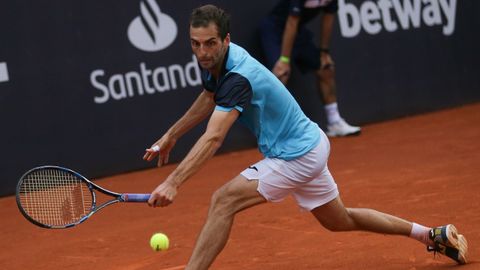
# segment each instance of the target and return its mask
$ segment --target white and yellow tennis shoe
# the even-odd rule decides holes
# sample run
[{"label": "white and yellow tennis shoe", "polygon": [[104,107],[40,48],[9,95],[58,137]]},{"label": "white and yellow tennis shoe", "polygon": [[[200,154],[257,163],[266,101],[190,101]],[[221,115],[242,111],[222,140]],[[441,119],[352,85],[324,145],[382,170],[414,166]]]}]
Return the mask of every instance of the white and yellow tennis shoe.
[{"label": "white and yellow tennis shoe", "polygon": [[427,246],[427,250],[430,252],[438,252],[454,260],[459,264],[463,264],[467,263],[468,244],[466,239],[463,235],[459,234],[455,226],[451,224],[442,226],[431,229],[429,233],[429,237],[433,242],[435,246]]}]

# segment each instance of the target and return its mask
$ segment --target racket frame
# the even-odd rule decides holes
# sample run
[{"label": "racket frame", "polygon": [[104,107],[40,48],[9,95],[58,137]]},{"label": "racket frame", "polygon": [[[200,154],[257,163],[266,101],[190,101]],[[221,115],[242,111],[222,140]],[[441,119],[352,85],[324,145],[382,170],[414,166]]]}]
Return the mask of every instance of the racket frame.
[{"label": "racket frame", "polygon": [[[94,183],[76,171],[64,167],[53,165],[46,165],[37,167],[31,169],[22,175],[17,185],[16,192],[16,200],[19,210],[26,219],[36,225],[44,228],[55,229],[61,229],[73,227],[83,222],[93,215],[93,214],[107,206],[120,202],[147,202],[150,194],[122,193],[113,192]],[[92,197],[92,205],[88,213],[77,221],[76,222],[64,225],[51,225],[42,223],[30,217],[23,208],[20,198],[21,187],[26,177],[35,171],[46,170],[49,169],[63,171],[73,175],[84,183],[88,188]],[[114,198],[97,206],[96,195],[95,190]]]}]

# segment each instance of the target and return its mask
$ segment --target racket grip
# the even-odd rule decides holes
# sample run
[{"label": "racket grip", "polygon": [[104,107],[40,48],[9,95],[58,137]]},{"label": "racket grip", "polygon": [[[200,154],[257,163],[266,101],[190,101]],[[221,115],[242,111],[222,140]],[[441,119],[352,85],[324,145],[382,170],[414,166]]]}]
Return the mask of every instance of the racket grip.
[{"label": "racket grip", "polygon": [[127,202],[147,202],[150,197],[151,194],[141,194],[127,193],[121,195],[122,201]]}]

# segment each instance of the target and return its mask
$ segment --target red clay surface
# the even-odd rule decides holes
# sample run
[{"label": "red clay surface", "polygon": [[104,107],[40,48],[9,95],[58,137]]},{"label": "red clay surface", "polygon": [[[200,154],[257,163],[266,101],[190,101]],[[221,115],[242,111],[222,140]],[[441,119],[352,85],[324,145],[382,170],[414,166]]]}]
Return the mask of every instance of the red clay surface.
[{"label": "red clay surface", "polygon": [[[480,217],[480,103],[458,108],[382,123],[365,126],[360,137],[332,139],[332,152],[329,166],[339,186],[344,203],[350,207],[367,207],[390,213],[429,226],[453,223],[468,238],[470,263],[458,269],[479,269]],[[212,192],[247,166],[261,158],[256,149],[217,156],[181,189],[175,201],[170,207],[153,209],[141,204],[119,204],[105,208],[84,223],[74,228],[63,230],[49,230],[36,227],[25,220],[18,211],[14,197],[0,198],[0,269],[12,270],[17,269],[105,269],[126,270],[155,269],[166,270],[182,269],[188,259],[198,233],[204,221]],[[265,204],[242,212],[236,218],[229,243],[210,269],[244,270],[286,269],[400,269],[404,270],[451,269],[458,266],[447,258],[427,253],[423,245],[405,237],[380,235],[362,232],[332,233],[321,227],[309,213],[300,212],[291,198],[282,202]],[[95,182],[116,192],[150,192],[175,166],[170,166],[99,179]],[[151,235],[159,230],[170,236],[171,248],[164,252],[155,252],[150,249],[148,242]]]}]

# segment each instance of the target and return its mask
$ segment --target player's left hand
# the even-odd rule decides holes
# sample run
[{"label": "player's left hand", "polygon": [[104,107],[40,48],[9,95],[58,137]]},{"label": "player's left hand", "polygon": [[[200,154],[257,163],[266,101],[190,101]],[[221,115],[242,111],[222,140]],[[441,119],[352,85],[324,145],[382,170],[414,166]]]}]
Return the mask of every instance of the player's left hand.
[{"label": "player's left hand", "polygon": [[168,181],[165,181],[161,184],[152,192],[150,197],[148,201],[148,205],[152,207],[164,207],[170,205],[173,201],[177,193],[177,186]]},{"label": "player's left hand", "polygon": [[146,149],[144,154],[143,159],[149,161],[153,160],[154,158],[158,156],[158,159],[157,166],[160,167],[165,164],[168,163],[169,157],[170,152],[175,145],[177,140],[171,137],[166,134],[149,148]]}]

